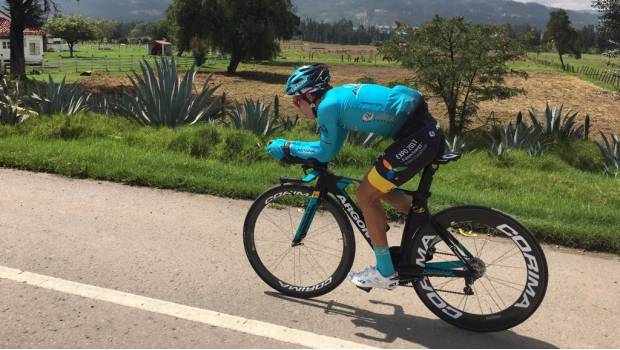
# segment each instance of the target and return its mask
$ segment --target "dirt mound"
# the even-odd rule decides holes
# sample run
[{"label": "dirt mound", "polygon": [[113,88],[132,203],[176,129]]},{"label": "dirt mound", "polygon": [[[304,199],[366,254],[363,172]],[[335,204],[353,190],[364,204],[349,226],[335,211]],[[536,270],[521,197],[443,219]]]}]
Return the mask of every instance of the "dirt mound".
[{"label": "dirt mound", "polygon": [[114,94],[119,92],[124,89],[131,89],[133,88],[130,81],[127,77],[106,75],[101,73],[94,72],[89,78],[79,81],[80,88],[84,91],[95,94]]}]

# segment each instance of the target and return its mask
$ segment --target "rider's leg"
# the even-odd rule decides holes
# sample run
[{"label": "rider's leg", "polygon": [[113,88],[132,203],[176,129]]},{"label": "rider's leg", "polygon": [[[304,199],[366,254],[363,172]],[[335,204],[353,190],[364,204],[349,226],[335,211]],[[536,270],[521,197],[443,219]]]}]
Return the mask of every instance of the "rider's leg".
[{"label": "rider's leg", "polygon": [[408,214],[412,203],[412,197],[408,195],[402,193],[394,192],[389,192],[382,197],[382,199],[403,214]]},{"label": "rider's leg", "polygon": [[387,222],[385,211],[381,205],[381,199],[385,194],[377,189],[370,183],[366,177],[360,186],[357,192],[357,196],[360,207],[363,213],[367,229],[370,235],[377,262],[377,268],[384,277],[393,276],[395,272],[389,251],[389,246],[387,240],[386,230]]}]

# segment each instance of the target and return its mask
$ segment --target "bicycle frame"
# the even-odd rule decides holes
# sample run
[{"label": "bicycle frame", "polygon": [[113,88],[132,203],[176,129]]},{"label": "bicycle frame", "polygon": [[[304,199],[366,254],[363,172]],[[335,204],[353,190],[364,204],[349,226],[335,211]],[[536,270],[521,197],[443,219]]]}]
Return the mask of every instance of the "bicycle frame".
[{"label": "bicycle frame", "polygon": [[[415,280],[424,276],[445,277],[462,277],[469,281],[473,280],[473,269],[469,262],[475,257],[444,227],[433,219],[429,212],[427,203],[431,193],[429,192],[433,176],[439,166],[430,165],[425,168],[417,191],[409,191],[401,189],[393,190],[412,196],[413,200],[411,208],[407,217],[401,240],[399,261],[396,267],[401,280]],[[336,175],[328,171],[325,166],[321,167],[312,166],[314,170],[301,179],[288,178],[284,177],[280,179],[282,184],[308,184],[317,180],[301,221],[292,242],[293,246],[300,245],[307,233],[320,202],[329,194],[333,195],[340,206],[348,215],[369,245],[372,249],[371,238],[361,211],[349,195],[346,188],[355,182],[362,183],[358,180]],[[444,262],[426,263],[424,269],[411,264],[415,238],[425,228],[430,226],[455,254],[459,260]]]}]

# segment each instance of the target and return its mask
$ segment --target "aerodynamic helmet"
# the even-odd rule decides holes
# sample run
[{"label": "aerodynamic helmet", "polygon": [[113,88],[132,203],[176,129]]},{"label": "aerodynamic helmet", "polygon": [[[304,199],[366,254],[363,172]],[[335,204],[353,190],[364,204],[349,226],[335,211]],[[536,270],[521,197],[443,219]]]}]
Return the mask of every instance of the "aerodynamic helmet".
[{"label": "aerodynamic helmet", "polygon": [[326,89],[330,81],[330,73],[328,67],[323,64],[315,64],[303,66],[295,70],[289,77],[285,86],[285,91],[286,95],[292,95],[310,93]]}]

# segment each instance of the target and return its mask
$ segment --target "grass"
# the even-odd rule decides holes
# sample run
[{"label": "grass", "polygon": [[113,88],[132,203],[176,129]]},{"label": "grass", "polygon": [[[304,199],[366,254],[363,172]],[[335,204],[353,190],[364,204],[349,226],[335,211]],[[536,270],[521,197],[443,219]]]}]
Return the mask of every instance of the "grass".
[{"label": "grass", "polygon": [[[530,59],[526,61],[521,61],[511,62],[509,66],[513,69],[523,71],[530,73],[536,72],[558,74],[568,76],[575,76],[583,80],[610,91],[617,91],[616,87],[610,84],[603,82],[581,73],[572,73],[564,71],[558,66],[547,66],[538,64]],[[603,71],[620,71],[620,66],[610,66],[606,62],[611,62],[617,65],[620,65],[620,59],[616,58],[610,60],[606,57],[602,55],[589,54],[585,54],[578,60],[573,57],[566,55],[564,57],[564,63],[578,68],[584,66],[597,69]],[[555,53],[529,53],[528,58],[537,58],[558,64],[560,64],[559,56]]]},{"label": "grass", "polygon": [[[123,119],[86,114],[67,118],[62,116],[32,119],[16,127],[0,126],[0,166],[55,173],[73,177],[102,179],[136,185],[164,188],[238,198],[251,199],[278,182],[279,176],[302,176],[301,168],[280,165],[264,153],[265,140],[246,132],[228,129],[219,126],[203,125],[176,129],[141,127]],[[437,174],[430,203],[433,211],[460,204],[477,204],[493,207],[511,214],[524,223],[543,241],[593,250],[620,253],[620,187],[617,180],[603,177],[598,169],[583,171],[572,166],[569,149],[562,153],[533,158],[522,152],[513,152],[500,159],[490,157],[482,151],[467,154],[458,162],[442,167]],[[380,149],[347,146],[335,161],[333,170],[339,174],[361,178]],[[299,129],[280,136],[312,139],[317,136]],[[586,149],[579,154],[590,154],[592,145],[574,144],[575,149]],[[416,180],[406,187],[414,188]]]}]

